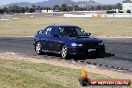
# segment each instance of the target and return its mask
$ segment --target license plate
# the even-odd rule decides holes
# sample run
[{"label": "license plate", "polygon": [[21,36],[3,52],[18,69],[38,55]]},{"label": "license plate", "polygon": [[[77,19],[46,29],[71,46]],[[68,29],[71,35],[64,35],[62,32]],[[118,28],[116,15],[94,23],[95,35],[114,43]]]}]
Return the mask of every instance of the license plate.
[{"label": "license plate", "polygon": [[96,49],[88,49],[88,52],[92,52],[96,51]]}]

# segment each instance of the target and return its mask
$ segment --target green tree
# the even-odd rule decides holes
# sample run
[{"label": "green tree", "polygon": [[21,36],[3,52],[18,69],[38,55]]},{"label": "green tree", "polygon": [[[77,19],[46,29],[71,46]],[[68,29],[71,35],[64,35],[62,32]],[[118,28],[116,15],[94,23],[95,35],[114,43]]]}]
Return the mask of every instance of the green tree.
[{"label": "green tree", "polygon": [[78,5],[74,5],[73,8],[74,11],[78,11],[79,9]]},{"label": "green tree", "polygon": [[7,7],[4,7],[3,9],[4,13],[9,13],[9,11]]},{"label": "green tree", "polygon": [[122,4],[120,3],[115,4],[117,5],[117,9],[122,10]]},{"label": "green tree", "polygon": [[102,5],[98,5],[97,8],[97,10],[102,10]]},{"label": "green tree", "polygon": [[29,12],[29,7],[27,5],[25,8],[25,12]]},{"label": "green tree", "polygon": [[127,10],[126,13],[131,13],[131,10]]},{"label": "green tree", "polygon": [[34,10],[36,10],[37,7],[34,5],[33,4],[31,8]]},{"label": "green tree", "polygon": [[14,13],[20,13],[20,7],[16,6],[18,5],[13,5],[12,8],[11,12]]},{"label": "green tree", "polygon": [[26,12],[25,7],[20,7],[20,13],[25,13]]},{"label": "green tree", "polygon": [[0,9],[0,14],[4,14],[4,10],[2,9]]},{"label": "green tree", "polygon": [[41,10],[41,6],[37,6],[36,9],[37,10]]},{"label": "green tree", "polygon": [[67,5],[66,4],[62,4],[61,7],[61,11],[66,12],[64,11],[68,11]]},{"label": "green tree", "polygon": [[61,7],[59,5],[55,5],[53,8],[53,10],[61,10]]},{"label": "green tree", "polygon": [[69,6],[67,7],[68,11],[73,11],[73,6]]},{"label": "green tree", "polygon": [[31,13],[35,12],[35,9],[33,8],[29,8],[29,12]]}]

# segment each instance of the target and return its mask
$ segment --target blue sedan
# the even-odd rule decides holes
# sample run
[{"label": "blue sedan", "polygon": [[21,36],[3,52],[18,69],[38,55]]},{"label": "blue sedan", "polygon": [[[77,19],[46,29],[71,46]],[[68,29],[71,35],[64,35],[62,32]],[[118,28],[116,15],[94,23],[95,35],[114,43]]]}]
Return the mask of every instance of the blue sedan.
[{"label": "blue sedan", "polygon": [[91,33],[88,33],[86,32],[81,28],[77,26],[65,25],[51,25],[42,30],[38,31],[36,35],[34,37],[34,42],[33,42],[36,53],[40,55],[41,54],[45,52],[48,52],[60,54],[62,58],[67,58],[68,55],[86,55],[90,53],[94,53],[94,55],[103,55],[105,52],[105,46],[103,41],[97,38],[91,37]]}]

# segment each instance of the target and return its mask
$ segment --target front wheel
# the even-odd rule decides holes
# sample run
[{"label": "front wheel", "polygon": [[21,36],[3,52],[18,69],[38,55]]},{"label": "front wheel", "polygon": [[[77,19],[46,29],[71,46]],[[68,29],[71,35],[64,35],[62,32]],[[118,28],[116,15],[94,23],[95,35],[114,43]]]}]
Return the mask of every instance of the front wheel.
[{"label": "front wheel", "polygon": [[61,57],[63,58],[67,58],[67,46],[65,45],[63,45],[61,51]]},{"label": "front wheel", "polygon": [[98,56],[100,57],[104,57],[105,55],[105,47],[103,48],[98,52]]}]

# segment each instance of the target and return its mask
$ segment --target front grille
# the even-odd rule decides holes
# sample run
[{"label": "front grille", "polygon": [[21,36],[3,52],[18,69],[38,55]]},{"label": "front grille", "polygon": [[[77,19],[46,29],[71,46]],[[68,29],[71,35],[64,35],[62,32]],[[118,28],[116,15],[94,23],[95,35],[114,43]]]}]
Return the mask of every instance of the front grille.
[{"label": "front grille", "polygon": [[84,46],[90,47],[94,46],[98,46],[98,43],[85,43]]}]

